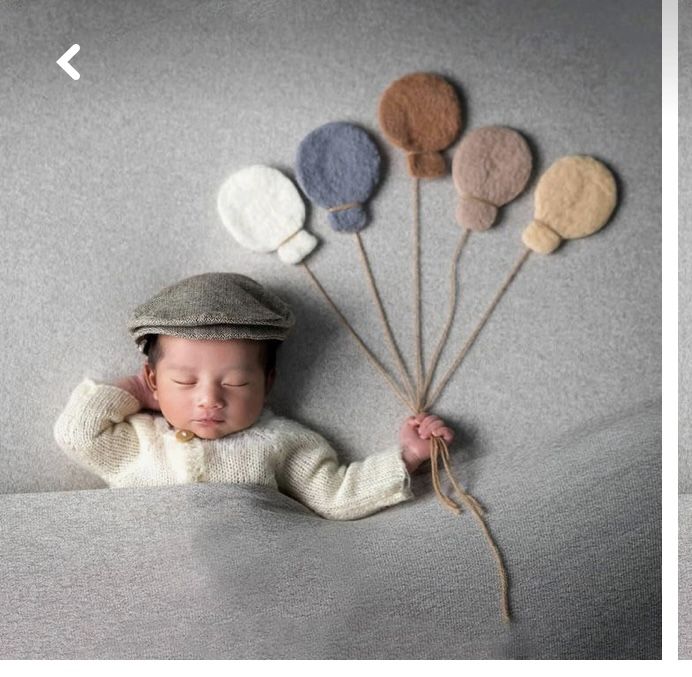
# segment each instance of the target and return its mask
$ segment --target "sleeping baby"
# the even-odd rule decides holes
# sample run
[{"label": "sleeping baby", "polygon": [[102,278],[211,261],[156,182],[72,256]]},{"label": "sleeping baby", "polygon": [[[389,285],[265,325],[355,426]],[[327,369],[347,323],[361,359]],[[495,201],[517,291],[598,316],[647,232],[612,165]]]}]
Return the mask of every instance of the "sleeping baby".
[{"label": "sleeping baby", "polygon": [[135,309],[127,328],[147,360],[139,373],[104,385],[85,377],[75,389],[54,427],[55,441],[67,455],[99,476],[111,487],[152,486],[201,482],[257,484],[273,487],[296,499],[321,516],[330,519],[357,519],[413,497],[409,477],[430,455],[430,436],[441,436],[449,445],[454,433],[440,418],[422,413],[404,420],[396,446],[347,465],[340,464],[335,451],[323,437],[297,422],[274,414],[265,402],[276,378],[276,353],[294,323],[294,314],[284,301],[247,276],[230,273],[206,273],[188,278],[168,287]]}]

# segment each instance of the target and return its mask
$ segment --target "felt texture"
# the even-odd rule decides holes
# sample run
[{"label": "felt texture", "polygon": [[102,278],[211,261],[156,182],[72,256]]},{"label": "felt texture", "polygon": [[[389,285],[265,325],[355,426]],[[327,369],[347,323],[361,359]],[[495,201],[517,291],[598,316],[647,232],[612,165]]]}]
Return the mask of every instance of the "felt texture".
[{"label": "felt texture", "polygon": [[[341,122],[334,122],[325,124],[309,133],[299,145],[296,160],[296,177],[301,188],[311,201],[324,208],[337,209],[328,213],[328,220],[333,229],[339,232],[358,232],[366,226],[367,216],[363,206],[370,197],[380,178],[380,154],[374,142],[363,129],[352,124]],[[357,206],[341,208],[354,202]]]},{"label": "felt texture", "polygon": [[260,165],[253,165],[240,170],[228,177],[219,190],[217,208],[222,221],[231,234],[242,246],[257,252],[276,252],[283,263],[296,264],[300,262],[317,246],[317,239],[303,228],[305,217],[305,206],[299,193],[292,181],[277,169]]},{"label": "felt texture", "polygon": [[452,144],[459,134],[462,126],[461,106],[454,87],[441,76],[429,73],[411,73],[396,80],[387,87],[380,99],[378,113],[380,127],[388,140],[408,153],[408,172],[416,178],[439,178],[447,173],[446,161],[440,152]]},{"label": "felt texture", "polygon": [[455,215],[459,224],[470,230],[481,231],[490,228],[497,218],[497,209],[516,198],[525,188],[531,174],[532,160],[530,148],[521,134],[507,127],[489,126],[473,130],[464,136],[453,155],[452,168],[453,181],[460,198]]},{"label": "felt texture", "polygon": [[[649,0],[556,0],[552,2],[355,0],[348,8],[336,0],[134,1],[36,0],[5,4],[0,30],[5,76],[22,76],[3,90],[3,175],[2,378],[0,617],[0,653],[3,657],[392,658],[659,658],[661,651],[660,569],[661,203],[661,10]],[[299,421],[328,438],[344,460],[357,460],[391,443],[406,412],[301,270],[240,247],[221,224],[214,205],[221,182],[236,169],[261,162],[291,174],[298,143],[309,131],[330,120],[348,120],[377,131],[377,102],[385,87],[402,74],[423,69],[437,71],[466,88],[471,126],[502,124],[530,133],[542,171],[563,154],[588,151],[615,163],[625,195],[610,227],[545,259],[530,257],[434,408],[458,434],[450,453],[456,476],[487,509],[489,524],[506,559],[515,621],[509,628],[499,622],[497,574],[488,547],[471,515],[455,517],[439,506],[425,468],[411,478],[418,498],[353,523],[317,519],[284,495],[262,487],[205,484],[114,490],[63,455],[50,429],[82,373],[105,381],[137,372],[143,361],[126,328],[133,306],[181,278],[211,270],[244,273],[279,293],[296,312],[296,324],[280,350],[270,402],[275,412]],[[411,184],[398,151],[386,143],[387,177],[369,207],[374,226],[365,233],[373,271],[405,358],[412,356]],[[424,344],[431,353],[448,307],[450,259],[460,235],[453,223],[455,191],[451,173],[421,190]],[[309,257],[316,273],[367,343],[388,356],[351,237],[336,237],[316,208],[308,208],[307,229],[328,242]],[[520,229],[495,227],[469,242],[462,259],[463,301],[439,367],[447,366],[476,324],[516,255]],[[76,84],[54,64],[67,32],[83,43],[75,63],[83,76]],[[532,194],[524,194],[503,208],[503,224],[529,224],[533,213]]]},{"label": "felt texture", "polygon": [[295,323],[294,313],[285,301],[253,279],[237,273],[211,272],[186,278],[164,288],[134,309],[127,323],[128,330],[141,352],[146,352],[147,335],[152,334],[164,334],[193,339],[221,339],[284,340]]},{"label": "felt texture", "polygon": [[559,245],[562,239],[573,239],[585,237],[597,231],[607,223],[616,205],[617,191],[614,177],[604,164],[589,156],[567,156],[558,160],[541,176],[535,191],[535,220],[523,231],[522,238],[525,245],[538,253],[547,254],[553,252]]}]

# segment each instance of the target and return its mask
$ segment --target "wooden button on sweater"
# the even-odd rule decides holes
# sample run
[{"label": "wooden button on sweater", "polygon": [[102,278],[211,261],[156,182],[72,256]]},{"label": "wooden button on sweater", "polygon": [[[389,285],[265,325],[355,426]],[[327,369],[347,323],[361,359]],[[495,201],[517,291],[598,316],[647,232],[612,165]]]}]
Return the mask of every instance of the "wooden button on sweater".
[{"label": "wooden button on sweater", "polygon": [[194,433],[190,431],[186,430],[178,430],[176,433],[176,439],[181,442],[187,442],[194,437]]}]

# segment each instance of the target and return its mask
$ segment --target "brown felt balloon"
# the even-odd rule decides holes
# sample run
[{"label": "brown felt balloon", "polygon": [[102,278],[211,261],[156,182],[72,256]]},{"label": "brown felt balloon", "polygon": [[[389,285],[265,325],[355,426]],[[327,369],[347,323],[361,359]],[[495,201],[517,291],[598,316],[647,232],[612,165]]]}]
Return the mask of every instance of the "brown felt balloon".
[{"label": "brown felt balloon", "polygon": [[605,225],[611,216],[617,201],[617,191],[614,177],[604,164],[591,157],[575,155],[563,157],[554,163],[541,177],[535,190],[535,220],[523,231],[522,240],[526,246],[539,253],[548,254],[555,250],[563,239],[574,239],[591,235]]},{"label": "brown felt balloon", "polygon": [[532,157],[528,144],[518,132],[506,127],[489,126],[474,130],[466,135],[455,151],[452,164],[453,181],[460,197],[456,214],[458,223],[468,229],[479,231],[488,229],[496,220],[498,207],[508,203],[523,191],[528,181],[532,166]]},{"label": "brown felt balloon", "polygon": [[415,178],[434,178],[442,176],[447,172],[446,162],[440,152],[452,144],[459,134],[462,126],[460,102],[452,85],[440,76],[427,73],[413,73],[394,81],[385,91],[380,99],[378,115],[381,128],[388,141],[408,152],[408,171]]}]

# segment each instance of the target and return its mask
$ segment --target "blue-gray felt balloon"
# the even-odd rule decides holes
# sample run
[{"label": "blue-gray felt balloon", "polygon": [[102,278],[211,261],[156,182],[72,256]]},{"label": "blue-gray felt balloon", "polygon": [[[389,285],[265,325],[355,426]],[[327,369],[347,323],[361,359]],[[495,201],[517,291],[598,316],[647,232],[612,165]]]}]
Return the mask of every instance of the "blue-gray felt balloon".
[{"label": "blue-gray felt balloon", "polygon": [[376,144],[364,130],[350,123],[332,122],[315,129],[303,139],[298,148],[296,163],[296,178],[303,191],[312,202],[328,210],[328,220],[333,229],[339,232],[358,232],[365,227],[367,220],[364,205],[373,192],[380,178],[381,158]]}]

